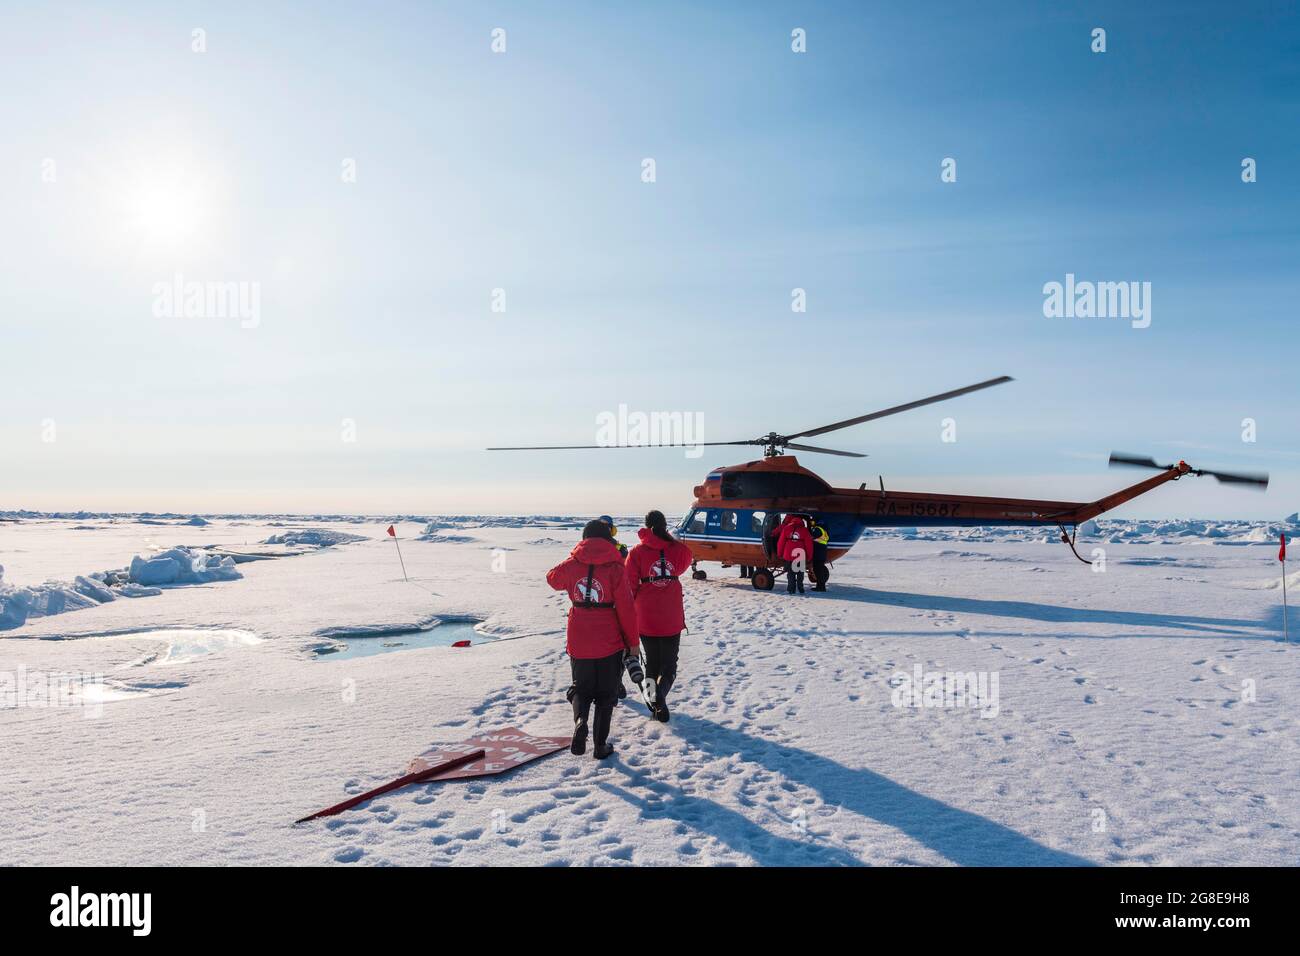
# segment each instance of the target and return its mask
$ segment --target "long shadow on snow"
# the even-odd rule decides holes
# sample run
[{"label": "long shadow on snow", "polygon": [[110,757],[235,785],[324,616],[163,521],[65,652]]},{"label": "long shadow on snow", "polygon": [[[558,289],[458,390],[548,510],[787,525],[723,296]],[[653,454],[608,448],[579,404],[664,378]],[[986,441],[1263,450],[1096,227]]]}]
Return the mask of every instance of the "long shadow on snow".
[{"label": "long shadow on snow", "polygon": [[[872,770],[851,768],[816,754],[758,738],[713,722],[680,713],[673,714],[673,724],[693,746],[719,758],[737,755],[816,791],[824,803],[843,808],[896,829],[960,866],[1093,866],[1092,861],[1042,845],[1004,825],[911,790]],[[708,826],[697,819],[685,821],[695,826]],[[790,859],[777,859],[777,863],[791,863]]]},{"label": "long shadow on snow", "polygon": [[700,831],[709,833],[738,852],[752,857],[762,866],[803,866],[818,865],[863,866],[859,859],[844,850],[806,839],[800,840],[783,837],[773,833],[736,811],[706,798],[691,795],[678,788],[651,777],[645,772],[629,766],[615,758],[613,763],[631,779],[632,784],[650,790],[655,796],[643,797],[616,785],[602,782],[597,786],[639,808],[641,819],[649,821],[668,818]]},{"label": "long shadow on snow", "polygon": [[987,600],[974,598],[877,590],[849,584],[832,584],[830,593],[839,598],[877,604],[957,613],[980,614],[1056,623],[1085,623],[1116,624],[1134,627],[1161,627],[1208,632],[1218,635],[1246,638],[1257,636],[1233,631],[1227,628],[1259,628],[1268,626],[1264,622],[1233,618],[1217,618],[1135,611],[1103,610],[1005,600]]},{"label": "long shadow on snow", "polygon": [[637,785],[654,792],[659,798],[639,796],[611,783],[602,783],[598,786],[641,810],[641,819],[670,819],[715,836],[738,853],[745,853],[764,866],[862,866],[862,861],[839,848],[803,840],[795,840],[776,835],[732,809],[702,797],[692,796],[678,788],[651,778],[623,763],[621,767]]}]

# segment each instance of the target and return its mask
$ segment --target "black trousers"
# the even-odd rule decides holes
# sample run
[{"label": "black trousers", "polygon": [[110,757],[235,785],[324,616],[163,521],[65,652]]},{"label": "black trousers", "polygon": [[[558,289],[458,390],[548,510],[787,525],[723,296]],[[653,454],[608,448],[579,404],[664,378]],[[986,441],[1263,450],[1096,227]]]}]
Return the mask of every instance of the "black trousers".
[{"label": "black trousers", "polygon": [[646,665],[645,670],[647,678],[655,681],[657,688],[657,700],[664,701],[676,678],[680,641],[680,633],[672,636],[653,636],[641,635],[641,642],[645,652]]},{"label": "black trousers", "polygon": [[817,543],[814,547],[813,568],[812,580],[816,590],[825,590],[825,582],[829,574],[829,570],[827,566],[828,547]]},{"label": "black trousers", "polygon": [[595,706],[595,715],[592,728],[595,745],[599,746],[605,744],[610,728],[613,709],[617,701],[617,692],[623,670],[622,660],[625,653],[621,650],[607,657],[591,659],[570,658],[571,669],[575,690],[573,705],[575,721],[588,719],[593,702]]},{"label": "black trousers", "polygon": [[799,592],[803,592],[803,586],[804,572],[794,570],[794,562],[788,561],[784,561],[787,579],[787,587],[788,593],[796,593],[796,587]]}]

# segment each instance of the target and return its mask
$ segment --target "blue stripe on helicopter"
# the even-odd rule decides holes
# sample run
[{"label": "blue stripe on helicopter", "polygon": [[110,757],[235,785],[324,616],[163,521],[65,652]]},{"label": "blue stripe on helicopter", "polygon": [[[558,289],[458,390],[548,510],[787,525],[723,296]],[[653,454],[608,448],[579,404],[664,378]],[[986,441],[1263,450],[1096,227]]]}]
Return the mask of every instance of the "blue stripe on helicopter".
[{"label": "blue stripe on helicopter", "polygon": [[[717,543],[740,544],[748,544],[761,547],[761,541],[758,537],[735,536],[710,536],[678,532],[677,537],[683,540],[690,540]],[[829,541],[827,546],[835,548],[839,547],[850,548],[858,542]]]}]

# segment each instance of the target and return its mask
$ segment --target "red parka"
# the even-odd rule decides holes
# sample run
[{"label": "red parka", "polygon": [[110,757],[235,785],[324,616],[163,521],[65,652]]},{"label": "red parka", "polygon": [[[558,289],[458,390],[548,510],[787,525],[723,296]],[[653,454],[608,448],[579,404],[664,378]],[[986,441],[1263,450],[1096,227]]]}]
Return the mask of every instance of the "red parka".
[{"label": "red parka", "polygon": [[682,588],[679,578],[689,570],[694,556],[688,547],[680,541],[664,541],[646,527],[639,530],[640,543],[630,551],[626,563],[629,585],[635,600],[637,623],[642,636],[669,637],[680,634],[685,627]]},{"label": "red parka", "polygon": [[[612,541],[601,538],[589,538],[581,541],[566,560],[548,572],[546,581],[554,589],[566,592],[574,606],[569,611],[567,629],[567,649],[570,657],[578,659],[604,658],[625,649],[636,650],[639,645],[635,609],[621,555]],[[595,607],[580,607],[588,598],[594,604],[611,606]]]},{"label": "red parka", "polygon": [[813,558],[813,537],[804,519],[795,515],[787,515],[781,526],[778,539],[778,554],[783,561],[794,562],[799,556],[796,552],[801,551],[806,565],[811,565]]}]

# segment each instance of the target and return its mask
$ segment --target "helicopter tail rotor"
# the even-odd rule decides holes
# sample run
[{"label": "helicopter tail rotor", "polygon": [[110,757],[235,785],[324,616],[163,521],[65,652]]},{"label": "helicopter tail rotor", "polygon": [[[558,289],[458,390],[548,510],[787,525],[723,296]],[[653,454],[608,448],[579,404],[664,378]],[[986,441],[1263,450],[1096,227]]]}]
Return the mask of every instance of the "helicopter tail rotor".
[{"label": "helicopter tail rotor", "polygon": [[1208,475],[1223,483],[1244,485],[1265,491],[1269,482],[1268,473],[1250,472],[1236,472],[1190,468],[1183,461],[1177,464],[1163,465],[1159,464],[1151,457],[1112,452],[1109,458],[1109,466],[1136,467],[1164,471],[1180,467],[1186,468],[1186,473],[1198,476]]}]

